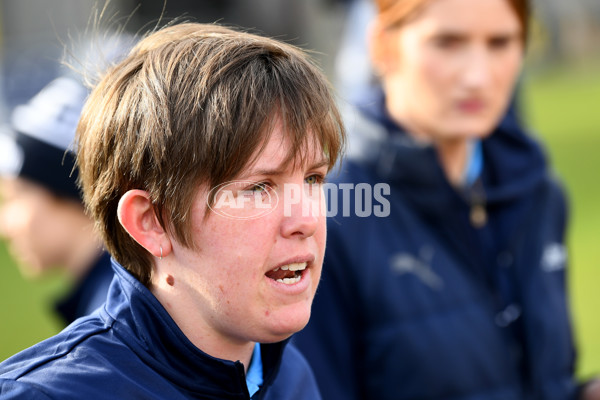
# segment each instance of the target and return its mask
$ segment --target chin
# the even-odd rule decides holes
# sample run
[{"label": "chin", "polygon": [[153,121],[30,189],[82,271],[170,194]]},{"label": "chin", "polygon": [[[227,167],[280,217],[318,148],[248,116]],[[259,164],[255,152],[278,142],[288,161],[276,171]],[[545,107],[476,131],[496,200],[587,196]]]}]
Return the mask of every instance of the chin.
[{"label": "chin", "polygon": [[40,265],[36,263],[27,261],[20,260],[16,262],[16,263],[20,273],[26,279],[31,279],[33,280],[38,279],[43,276],[45,268]]},{"label": "chin", "polygon": [[281,317],[276,319],[275,317],[267,321],[267,326],[264,334],[260,341],[263,343],[272,343],[281,341],[286,339],[295,333],[303,329],[308,323],[310,316],[310,309],[301,313],[296,312],[294,313],[289,313],[283,317],[284,311],[280,311]]},{"label": "chin", "polygon": [[491,135],[496,126],[488,121],[470,121],[453,124],[445,129],[445,136],[449,139],[483,139]]},{"label": "chin", "polygon": [[489,110],[485,112],[473,115],[469,115],[461,114],[443,117],[439,118],[434,129],[438,131],[441,137],[448,139],[482,139],[488,137],[495,129],[499,122],[499,117],[496,111]]}]

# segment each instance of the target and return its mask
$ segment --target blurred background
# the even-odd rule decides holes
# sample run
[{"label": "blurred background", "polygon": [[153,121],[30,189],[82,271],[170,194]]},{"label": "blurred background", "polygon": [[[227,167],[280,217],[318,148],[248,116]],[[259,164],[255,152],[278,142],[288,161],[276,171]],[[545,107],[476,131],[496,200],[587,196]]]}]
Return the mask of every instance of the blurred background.
[{"label": "blurred background", "polygon": [[[570,253],[569,285],[574,328],[579,352],[578,375],[583,378],[600,373],[600,214],[600,102],[600,0],[536,0],[534,21],[528,59],[523,75],[519,104],[526,123],[544,142],[557,173],[564,182],[570,196],[571,220],[568,240]],[[368,8],[358,0],[186,0],[110,0],[101,20],[113,27],[124,26],[129,33],[141,32],[179,17],[200,22],[218,22],[246,28],[293,43],[311,51],[336,87],[342,103],[349,95],[348,80],[368,79],[368,67],[361,52],[362,20],[368,19]],[[0,0],[0,122],[4,123],[14,107],[25,102],[64,69],[60,62],[66,48],[79,41],[91,27],[105,4],[103,0]],[[7,251],[5,243],[0,241],[0,360],[58,332],[62,326],[53,309],[54,300],[66,292],[71,284],[66,277],[57,274],[34,282],[22,277]]]}]

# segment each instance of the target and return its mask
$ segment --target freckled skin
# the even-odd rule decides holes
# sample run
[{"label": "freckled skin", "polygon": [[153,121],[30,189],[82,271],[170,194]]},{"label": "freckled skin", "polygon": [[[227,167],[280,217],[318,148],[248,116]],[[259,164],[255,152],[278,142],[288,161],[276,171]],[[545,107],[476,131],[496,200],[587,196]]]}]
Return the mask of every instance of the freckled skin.
[{"label": "freckled skin", "polygon": [[[174,319],[192,339],[202,337],[203,349],[214,355],[226,353],[222,343],[245,344],[258,341],[263,343],[283,340],[304,327],[308,321],[312,302],[320,277],[326,237],[325,215],[303,215],[301,205],[292,207],[291,215],[285,213],[283,202],[279,203],[274,210],[256,219],[234,219],[213,212],[206,217],[206,198],[210,188],[200,187],[192,206],[193,239],[196,245],[190,249],[173,240],[169,263],[172,271],[176,271],[179,305],[175,305]],[[276,191],[279,198],[283,198],[285,186],[291,184],[304,188],[309,178],[324,177],[329,169],[321,152],[315,151],[315,155],[297,168],[284,164],[289,146],[281,124],[273,133],[266,147],[255,163],[247,168],[242,179],[257,183],[269,182],[269,190]],[[302,290],[294,291],[268,277],[267,273],[284,263],[290,263],[299,257],[311,262],[303,277]],[[214,340],[214,347],[219,350],[211,353],[207,336]],[[271,175],[261,171],[280,171]]]}]

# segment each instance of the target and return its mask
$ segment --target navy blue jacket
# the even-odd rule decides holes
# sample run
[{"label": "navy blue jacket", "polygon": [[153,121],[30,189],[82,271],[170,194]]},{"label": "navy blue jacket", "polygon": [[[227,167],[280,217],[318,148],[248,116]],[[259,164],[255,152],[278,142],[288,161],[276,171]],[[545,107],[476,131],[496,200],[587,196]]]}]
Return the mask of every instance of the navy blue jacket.
[{"label": "navy blue jacket", "polygon": [[110,256],[107,252],[103,252],[85,276],[72,291],[68,296],[60,300],[56,305],[56,310],[66,323],[66,325],[71,324],[77,318],[91,314],[96,309],[104,304],[110,284],[114,275],[111,265]]},{"label": "navy blue jacket", "polygon": [[[141,399],[249,399],[245,378],[244,367],[241,363],[214,358],[195,347],[184,335],[152,293],[120,266],[113,262],[115,277],[110,287],[106,304],[91,315],[77,320],[59,334],[12,357],[0,364],[0,399],[6,399]],[[312,373],[299,352],[286,342],[261,345],[264,384],[252,399],[305,400],[320,399]]]},{"label": "navy blue jacket", "polygon": [[[338,215],[328,219],[328,241],[322,277],[308,326],[293,339],[314,370],[323,398],[332,400],[373,399],[569,399],[577,396],[577,386],[573,378],[574,354],[565,286],[566,253],[564,243],[566,207],[563,191],[551,177],[541,148],[511,119],[506,119],[482,145],[484,163],[480,178],[470,189],[456,190],[448,182],[432,147],[415,144],[386,114],[380,97],[348,123],[351,140],[350,157],[332,177],[336,183],[389,183],[389,217],[355,215],[355,194],[349,195],[351,216],[342,216],[342,194],[338,193]],[[471,214],[479,205],[485,208],[487,221],[481,228],[472,222]],[[386,202],[373,200],[371,205],[384,207]]]}]

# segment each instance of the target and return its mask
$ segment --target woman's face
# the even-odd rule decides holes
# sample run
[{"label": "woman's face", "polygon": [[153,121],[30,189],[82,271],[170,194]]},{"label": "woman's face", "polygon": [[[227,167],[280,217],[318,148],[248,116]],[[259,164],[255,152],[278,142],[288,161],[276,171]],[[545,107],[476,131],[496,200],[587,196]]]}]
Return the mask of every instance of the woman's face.
[{"label": "woman's face", "polygon": [[280,124],[275,130],[262,153],[253,165],[249,166],[235,182],[217,187],[215,201],[206,216],[206,201],[209,191],[205,188],[199,190],[192,208],[193,239],[197,249],[189,249],[173,240],[171,254],[166,259],[177,273],[177,280],[191,312],[200,313],[203,326],[194,329],[223,343],[256,341],[265,342],[279,341],[302,329],[308,321],[312,302],[320,276],[325,246],[326,230],[324,213],[307,212],[306,206],[319,206],[322,199],[322,180],[329,168],[321,150],[316,151],[294,170],[291,165],[283,163],[288,146]]},{"label": "woman's face", "polygon": [[490,134],[507,108],[521,66],[523,47],[521,36],[522,30],[518,17],[507,0],[431,0],[416,17],[399,28],[386,31],[378,38],[385,41],[381,58],[375,62],[381,74],[387,100],[387,107],[391,117],[418,137],[433,141],[480,137]]}]

